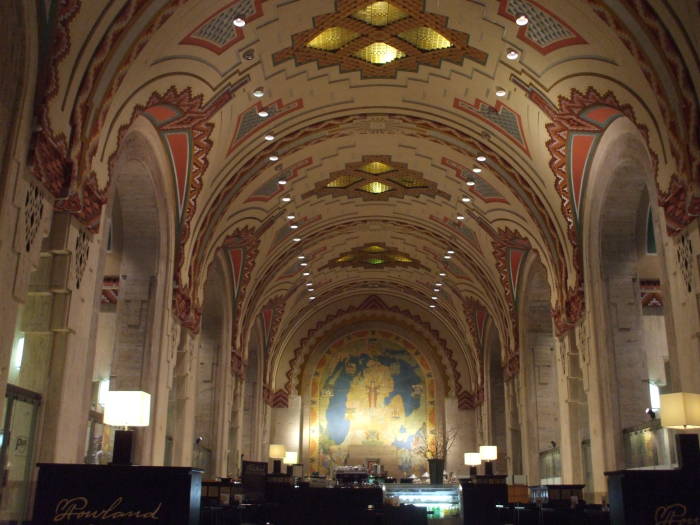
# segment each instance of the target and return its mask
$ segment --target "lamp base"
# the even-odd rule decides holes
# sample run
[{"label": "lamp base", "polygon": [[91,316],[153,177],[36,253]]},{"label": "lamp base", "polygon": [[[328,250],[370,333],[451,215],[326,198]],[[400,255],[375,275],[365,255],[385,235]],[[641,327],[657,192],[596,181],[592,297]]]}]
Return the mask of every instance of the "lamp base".
[{"label": "lamp base", "polygon": [[133,459],[132,455],[133,451],[134,431],[130,430],[115,430],[112,464],[115,465],[133,465]]},{"label": "lamp base", "polygon": [[282,462],[280,459],[276,459],[274,460],[273,461],[273,474],[281,474],[281,466]]},{"label": "lamp base", "polygon": [[488,476],[493,476],[493,464],[491,461],[487,461],[484,463],[485,467],[485,475]]},{"label": "lamp base", "polygon": [[470,478],[476,478],[477,474],[477,467],[475,466],[470,466],[469,470],[469,474]]}]

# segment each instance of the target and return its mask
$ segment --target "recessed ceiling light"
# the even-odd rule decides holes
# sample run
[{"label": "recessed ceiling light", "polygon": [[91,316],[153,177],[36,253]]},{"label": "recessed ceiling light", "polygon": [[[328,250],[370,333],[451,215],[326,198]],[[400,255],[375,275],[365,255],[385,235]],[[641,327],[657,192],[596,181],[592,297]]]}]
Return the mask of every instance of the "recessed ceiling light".
[{"label": "recessed ceiling light", "polygon": [[515,21],[517,25],[522,26],[523,26],[527,25],[529,21],[527,17],[523,14],[517,17]]},{"label": "recessed ceiling light", "polygon": [[506,54],[506,58],[507,58],[510,60],[514,60],[518,59],[519,55],[519,54],[516,50],[512,49],[509,49]]},{"label": "recessed ceiling light", "polygon": [[264,118],[268,117],[269,115],[269,113],[265,110],[261,110],[257,113],[259,117]]},{"label": "recessed ceiling light", "polygon": [[499,87],[498,89],[497,87],[495,93],[497,97],[502,97],[506,96],[507,92],[504,88]]},{"label": "recessed ceiling light", "polygon": [[276,162],[280,158],[276,155],[271,155],[268,157],[270,161]]},{"label": "recessed ceiling light", "polygon": [[310,272],[303,272],[303,274],[301,275],[305,276],[309,276],[310,274]]},{"label": "recessed ceiling light", "polygon": [[487,159],[487,157],[483,155],[480,155],[476,157],[476,160],[480,162],[485,162]]},{"label": "recessed ceiling light", "polygon": [[309,287],[313,286],[313,283],[312,282],[308,282],[305,284],[308,288]]},{"label": "recessed ceiling light", "polygon": [[437,292],[441,291],[440,290],[439,288],[436,288],[432,291]]},{"label": "recessed ceiling light", "polygon": [[463,197],[461,200],[466,203],[471,202],[472,199],[469,197]]},{"label": "recessed ceiling light", "polygon": [[286,185],[287,183],[287,181],[285,180],[279,180],[278,183],[280,185]]},{"label": "recessed ceiling light", "polygon": [[477,173],[477,174],[482,172],[482,168],[476,167],[475,166],[472,170],[473,173]]},{"label": "recessed ceiling light", "polygon": [[314,292],[315,291],[314,288],[308,288],[309,293],[310,292]]},{"label": "recessed ceiling light", "polygon": [[287,218],[289,220],[293,220],[295,219],[295,215],[288,215]]},{"label": "recessed ceiling light", "polygon": [[435,283],[435,286],[439,287],[443,286],[443,283]]},{"label": "recessed ceiling light", "polygon": [[438,300],[438,297],[436,296],[432,296],[431,299],[434,300]]},{"label": "recessed ceiling light", "polygon": [[439,276],[444,277],[446,276],[446,273],[445,272],[441,272],[440,271]]},{"label": "recessed ceiling light", "polygon": [[452,258],[451,257],[450,255],[445,255],[443,258],[448,260]]},{"label": "recessed ceiling light", "polygon": [[283,197],[281,200],[284,202],[289,202],[291,201],[291,197]]},{"label": "recessed ceiling light", "polygon": [[264,136],[264,139],[267,141],[273,141],[275,138],[275,136],[271,134],[268,134]]},{"label": "recessed ceiling light", "polygon": [[474,184],[476,184],[474,180],[468,180],[466,183],[466,185],[471,187],[476,185]]},{"label": "recessed ceiling light", "polygon": [[257,87],[252,93],[254,97],[258,98],[262,98],[264,95],[264,89],[261,87]]},{"label": "recessed ceiling light", "polygon": [[466,218],[462,215],[458,215],[456,218],[457,220],[461,220],[460,221],[465,219]]},{"label": "recessed ceiling light", "polygon": [[293,224],[289,227],[292,229],[298,229],[299,226],[295,224]]},{"label": "recessed ceiling light", "polygon": [[306,267],[308,266],[308,263],[303,262],[299,264],[301,265],[299,266]]},{"label": "recessed ceiling light", "polygon": [[300,242],[301,240],[301,238],[297,237],[295,238],[293,238],[293,242]]},{"label": "recessed ceiling light", "polygon": [[446,253],[451,255],[455,253],[454,250],[447,250],[447,252]]},{"label": "recessed ceiling light", "polygon": [[301,260],[305,259],[305,256],[303,255],[299,255],[297,258]]},{"label": "recessed ceiling light", "polygon": [[247,24],[246,23],[244,19],[240,17],[238,17],[233,20],[233,25],[240,28],[245,26]]},{"label": "recessed ceiling light", "polygon": [[431,308],[436,308],[436,305],[432,304],[428,306]]},{"label": "recessed ceiling light", "polygon": [[309,300],[315,300],[316,298],[315,296],[311,296],[310,295]]}]

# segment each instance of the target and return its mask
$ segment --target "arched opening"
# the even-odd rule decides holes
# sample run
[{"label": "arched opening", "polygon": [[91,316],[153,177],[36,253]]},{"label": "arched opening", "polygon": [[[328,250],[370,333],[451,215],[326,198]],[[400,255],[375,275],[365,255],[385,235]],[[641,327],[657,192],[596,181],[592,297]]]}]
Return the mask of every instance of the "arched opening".
[{"label": "arched opening", "polygon": [[260,361],[261,345],[261,336],[258,325],[256,324],[249,341],[248,352],[248,359],[246,365],[243,392],[243,403],[241,448],[244,459],[258,461],[267,459],[266,443],[263,442],[263,432],[261,426],[263,421],[262,414],[262,365]]},{"label": "arched opening", "polygon": [[506,474],[508,470],[507,448],[505,384],[502,363],[502,352],[499,335],[495,326],[492,321],[487,329],[485,341],[485,374],[487,387],[486,396],[488,411],[488,433],[488,444],[498,446],[498,458],[493,464],[494,474]]},{"label": "arched opening", "polygon": [[551,290],[546,275],[546,270],[539,260],[533,258],[526,275],[520,313],[521,341],[521,386],[525,433],[525,455],[524,462],[529,483],[561,483],[561,464],[560,447],[561,440],[557,369],[554,351],[554,339],[550,309]]}]

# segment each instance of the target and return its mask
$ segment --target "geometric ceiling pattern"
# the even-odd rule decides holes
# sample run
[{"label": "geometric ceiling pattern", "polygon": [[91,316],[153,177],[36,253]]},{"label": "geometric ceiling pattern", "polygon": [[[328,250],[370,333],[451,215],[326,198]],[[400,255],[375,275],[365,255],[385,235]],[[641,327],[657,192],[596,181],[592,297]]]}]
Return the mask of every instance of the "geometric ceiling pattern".
[{"label": "geometric ceiling pattern", "polygon": [[344,253],[339,257],[329,262],[326,267],[330,268],[345,267],[353,267],[371,269],[375,269],[391,267],[420,267],[421,265],[411,257],[406,254],[394,249],[390,248],[384,243],[380,242],[368,243]]},{"label": "geometric ceiling pattern", "polygon": [[392,160],[391,156],[379,155],[364,155],[361,161],[348,163],[344,169],[331,173],[329,177],[316,183],[315,189],[304,194],[304,199],[313,195],[322,196],[330,195],[352,198],[360,198],[367,201],[385,201],[391,198],[426,195],[432,197],[439,195],[446,198],[450,195],[438,190],[436,183],[425,179],[420,172],[408,169],[406,164]]},{"label": "geometric ceiling pattern", "polygon": [[389,1],[337,0],[336,12],[314,17],[314,28],[292,35],[292,45],[273,54],[273,62],[277,64],[293,58],[297,65],[315,61],[320,68],[337,65],[341,72],[360,71],[362,78],[395,78],[397,71],[417,71],[419,65],[424,64],[438,67],[443,60],[460,64],[466,59],[484,65],[488,56],[484,51],[469,45],[469,34],[449,28],[446,17],[425,12],[423,0],[395,0]]}]

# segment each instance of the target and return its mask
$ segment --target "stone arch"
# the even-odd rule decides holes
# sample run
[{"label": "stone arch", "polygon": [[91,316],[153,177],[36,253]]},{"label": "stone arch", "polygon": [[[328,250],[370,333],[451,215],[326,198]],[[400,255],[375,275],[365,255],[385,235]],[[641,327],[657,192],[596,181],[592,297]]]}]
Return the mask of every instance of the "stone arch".
[{"label": "stone arch", "polygon": [[[586,314],[590,323],[591,355],[583,355],[594,364],[588,383],[600,385],[601,399],[588,399],[592,404],[591,417],[600,418],[598,422],[591,421],[591,425],[604,424],[611,430],[605,433],[599,450],[591,449],[593,465],[606,470],[643,465],[630,464],[630,457],[625,458],[626,429],[647,423],[646,409],[650,404],[649,382],[662,380],[650,377],[649,359],[669,361],[665,334],[671,326],[670,322],[645,323],[640,294],[640,271],[642,227],[646,222],[650,202],[658,202],[654,166],[644,139],[635,124],[627,118],[619,118],[609,126],[602,136],[592,159],[582,211],[583,224],[582,242],[585,264],[584,271],[587,303],[601,305]],[[666,289],[665,263],[661,249],[655,265],[659,291]],[[663,340],[663,348],[644,348],[644,342],[651,335]],[[656,239],[659,232],[656,206],[651,206]],[[666,386],[665,369],[662,365],[655,368]],[[598,467],[594,472],[596,484],[603,484]],[[668,312],[663,312],[661,319],[667,319]]]},{"label": "stone arch", "polygon": [[264,364],[263,347],[263,336],[259,323],[254,323],[246,351],[247,358],[244,375],[244,387],[242,435],[242,453],[247,460],[259,461],[266,458],[266,447],[268,443],[265,435],[267,431],[266,418],[265,394],[263,382]]},{"label": "stone arch", "polygon": [[507,457],[507,428],[506,405],[506,394],[503,363],[502,359],[505,352],[502,346],[500,336],[495,324],[491,321],[486,330],[484,346],[485,387],[485,400],[486,414],[484,414],[486,420],[484,436],[486,442],[478,444],[496,445],[498,449],[498,458],[494,463],[494,474],[505,474],[508,470]]}]

